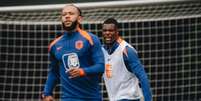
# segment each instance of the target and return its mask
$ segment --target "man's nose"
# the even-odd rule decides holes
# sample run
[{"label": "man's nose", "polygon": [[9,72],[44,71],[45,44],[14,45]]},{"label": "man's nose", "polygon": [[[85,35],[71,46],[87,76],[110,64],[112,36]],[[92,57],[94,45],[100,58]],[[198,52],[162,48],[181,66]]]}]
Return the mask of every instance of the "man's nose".
[{"label": "man's nose", "polygon": [[65,16],[66,20],[67,19],[71,17],[68,15]]},{"label": "man's nose", "polygon": [[106,36],[107,35],[110,35],[110,31],[105,31]]},{"label": "man's nose", "polygon": [[65,16],[65,18],[70,18],[70,14],[67,13]]}]

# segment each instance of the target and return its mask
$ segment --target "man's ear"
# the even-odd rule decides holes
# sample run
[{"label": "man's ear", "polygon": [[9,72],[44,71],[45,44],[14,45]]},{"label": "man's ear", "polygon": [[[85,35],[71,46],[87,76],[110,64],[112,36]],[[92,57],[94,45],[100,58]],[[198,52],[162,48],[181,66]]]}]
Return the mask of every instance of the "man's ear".
[{"label": "man's ear", "polygon": [[59,19],[61,22],[62,20],[62,16],[60,14]]},{"label": "man's ear", "polygon": [[80,25],[83,19],[82,15],[81,17],[80,15],[78,18],[78,22]]},{"label": "man's ear", "polygon": [[119,30],[117,28],[116,31],[117,36],[119,36]]}]

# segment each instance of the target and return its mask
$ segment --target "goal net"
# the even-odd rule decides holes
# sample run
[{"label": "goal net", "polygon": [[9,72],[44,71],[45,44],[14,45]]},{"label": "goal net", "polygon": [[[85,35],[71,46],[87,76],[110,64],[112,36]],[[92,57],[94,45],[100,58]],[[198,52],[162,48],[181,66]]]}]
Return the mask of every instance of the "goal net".
[{"label": "goal net", "polygon": [[[135,47],[144,66],[150,80],[152,92],[153,92],[153,101],[196,101],[201,100],[201,30],[201,2],[197,0],[140,0],[132,0],[128,1],[95,2],[91,3],[83,3],[75,4],[83,10],[84,19],[82,25],[83,28],[98,35],[102,41],[101,32],[101,23],[106,19],[110,17],[116,18],[120,23],[120,29],[122,37],[128,42]],[[61,4],[57,5],[46,5],[30,6],[8,7],[1,7],[0,10],[0,85],[0,101],[39,101],[40,97],[39,96],[43,88],[47,75],[49,61],[47,48],[49,43],[62,31],[61,23],[59,17],[61,8],[65,5]],[[102,89],[101,92],[103,95],[103,100],[108,101],[107,93],[103,81],[100,84]],[[54,91],[54,95],[56,99],[60,99],[59,84]]]}]

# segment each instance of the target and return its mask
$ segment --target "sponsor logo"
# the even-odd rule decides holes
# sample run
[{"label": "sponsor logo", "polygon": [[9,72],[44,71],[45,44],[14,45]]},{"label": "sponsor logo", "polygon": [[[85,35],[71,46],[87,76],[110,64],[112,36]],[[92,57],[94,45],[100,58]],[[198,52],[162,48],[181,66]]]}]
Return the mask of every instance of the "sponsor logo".
[{"label": "sponsor logo", "polygon": [[70,54],[65,54],[62,56],[62,60],[64,65],[64,67],[66,70],[66,71],[70,68],[79,68],[80,66],[78,55],[75,53],[68,53]]}]

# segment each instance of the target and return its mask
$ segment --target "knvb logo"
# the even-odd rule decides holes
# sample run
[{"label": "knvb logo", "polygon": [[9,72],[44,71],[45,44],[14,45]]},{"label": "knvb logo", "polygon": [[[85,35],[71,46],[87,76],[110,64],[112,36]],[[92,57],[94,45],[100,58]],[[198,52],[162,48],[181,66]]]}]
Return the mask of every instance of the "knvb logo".
[{"label": "knvb logo", "polygon": [[77,40],[79,41],[76,41],[75,45],[76,49],[81,50],[79,49],[83,48],[83,41],[81,40]]}]

